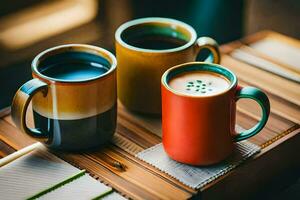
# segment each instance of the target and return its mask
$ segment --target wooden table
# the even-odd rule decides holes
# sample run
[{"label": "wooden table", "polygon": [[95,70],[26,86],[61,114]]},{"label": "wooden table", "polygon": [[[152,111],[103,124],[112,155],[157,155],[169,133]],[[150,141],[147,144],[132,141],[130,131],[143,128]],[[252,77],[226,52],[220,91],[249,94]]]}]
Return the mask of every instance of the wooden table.
[{"label": "wooden table", "polygon": [[[76,154],[53,152],[58,156],[77,167],[85,169],[95,178],[111,186],[126,197],[134,199],[184,199],[200,197],[204,199],[251,199],[269,185],[280,183],[281,178],[294,169],[299,169],[300,165],[299,151],[300,147],[300,97],[300,84],[286,79],[265,70],[260,69],[236,57],[236,49],[241,50],[272,63],[276,64],[285,69],[292,70],[290,63],[285,63],[278,59],[260,52],[254,44],[259,41],[269,40],[278,41],[300,50],[300,42],[277,33],[265,31],[222,46],[222,64],[236,73],[239,79],[239,84],[256,86],[262,89],[268,94],[271,104],[271,113],[268,123],[261,133],[249,140],[263,148],[261,152],[237,168],[198,191],[192,189],[186,186],[162,172],[136,158],[134,154],[161,142],[160,119],[138,116],[129,112],[119,103],[117,131],[111,144],[101,150]],[[33,140],[20,132],[14,125],[9,115],[0,118],[0,158],[9,154],[34,142]],[[244,128],[248,128],[255,124],[260,117],[260,113],[256,104],[251,101],[241,100],[238,104],[238,110],[237,123]],[[28,120],[32,124],[30,116]]]}]

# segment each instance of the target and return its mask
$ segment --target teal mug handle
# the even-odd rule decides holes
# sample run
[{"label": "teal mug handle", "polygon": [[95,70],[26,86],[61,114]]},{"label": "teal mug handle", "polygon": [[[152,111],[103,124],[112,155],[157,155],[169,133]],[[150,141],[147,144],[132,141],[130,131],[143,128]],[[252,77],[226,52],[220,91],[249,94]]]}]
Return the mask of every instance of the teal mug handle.
[{"label": "teal mug handle", "polygon": [[247,98],[255,100],[260,106],[262,110],[262,117],[260,121],[253,127],[240,133],[233,136],[234,137],[234,141],[236,142],[247,139],[255,135],[262,130],[266,123],[268,119],[270,112],[270,103],[268,98],[266,94],[259,89],[257,88],[251,87],[247,87],[241,88],[243,87],[238,87],[236,94],[236,101],[237,101],[242,98]]}]

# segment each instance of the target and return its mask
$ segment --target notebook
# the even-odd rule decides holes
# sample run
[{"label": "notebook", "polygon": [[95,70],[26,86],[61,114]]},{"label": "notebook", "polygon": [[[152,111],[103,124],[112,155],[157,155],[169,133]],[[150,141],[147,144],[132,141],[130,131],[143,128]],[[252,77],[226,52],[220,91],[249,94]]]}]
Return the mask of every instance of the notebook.
[{"label": "notebook", "polygon": [[60,200],[77,199],[81,200],[105,198],[110,199],[125,199],[121,195],[117,193],[110,187],[94,179],[85,172],[85,170],[81,170],[73,166],[52,154],[48,152],[45,148],[41,148],[39,146],[33,150],[25,153],[25,155],[21,156],[16,151],[16,159],[0,167],[0,200],[36,199],[62,199]]}]

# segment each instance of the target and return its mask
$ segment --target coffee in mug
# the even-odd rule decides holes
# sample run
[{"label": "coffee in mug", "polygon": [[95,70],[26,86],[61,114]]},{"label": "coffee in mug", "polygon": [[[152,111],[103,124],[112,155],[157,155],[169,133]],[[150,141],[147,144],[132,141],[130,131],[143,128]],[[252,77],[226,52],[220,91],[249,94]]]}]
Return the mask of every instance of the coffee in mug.
[{"label": "coffee in mug", "polygon": [[[216,64],[201,62],[193,62],[183,64],[173,67],[166,71],[162,77],[162,136],[164,149],[169,156],[175,160],[184,163],[195,165],[208,165],[216,163],[223,160],[231,154],[234,147],[233,143],[252,137],[260,131],[266,125],[270,110],[270,106],[268,98],[259,88],[247,87],[242,88],[237,85],[237,78],[235,74],[225,67]],[[260,106],[262,110],[262,119],[253,127],[240,133],[235,133],[236,105],[236,101],[241,98],[249,98],[255,100]]]},{"label": "coffee in mug", "polygon": [[[92,148],[100,146],[110,140],[115,132],[117,112],[116,89],[116,59],[110,52],[98,47],[87,45],[63,45],[49,49],[39,54],[32,62],[32,67],[33,79],[24,84],[17,92],[12,103],[12,117],[17,126],[24,132],[38,140],[46,143],[48,147],[56,149],[69,150],[78,150]],[[27,107],[32,98],[32,105],[35,128],[28,128],[25,121],[26,111]]]},{"label": "coffee in mug", "polygon": [[187,72],[179,75],[170,80],[169,84],[171,88],[183,94],[195,96],[207,96],[217,94],[222,92],[226,90],[230,87],[230,83],[228,79],[216,73],[210,72]]},{"label": "coffee in mug", "polygon": [[177,48],[184,45],[187,41],[186,39],[182,38],[171,37],[169,36],[152,33],[153,34],[147,34],[143,35],[143,34],[135,36],[135,37],[124,38],[128,44],[136,47],[141,48],[155,50],[161,50]]}]

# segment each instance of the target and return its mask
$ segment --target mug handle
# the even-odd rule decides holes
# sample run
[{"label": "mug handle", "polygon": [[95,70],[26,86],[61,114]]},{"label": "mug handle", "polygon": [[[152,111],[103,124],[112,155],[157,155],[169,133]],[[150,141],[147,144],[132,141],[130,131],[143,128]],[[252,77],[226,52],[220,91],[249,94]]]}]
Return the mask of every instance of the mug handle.
[{"label": "mug handle", "polygon": [[41,132],[38,128],[31,128],[27,127],[26,122],[26,114],[28,106],[31,100],[35,94],[39,91],[41,91],[45,97],[47,95],[48,87],[48,85],[38,79],[32,79],[21,86],[16,93],[13,99],[11,107],[11,115],[14,122],[19,129],[23,132],[27,134],[37,140],[41,142],[46,142],[48,138],[48,134],[45,134]]},{"label": "mug handle", "polygon": [[266,123],[268,119],[270,112],[270,103],[268,98],[266,94],[259,89],[258,88],[250,87],[240,87],[238,86],[236,94],[236,101],[237,101],[242,98],[249,98],[255,100],[260,106],[262,110],[262,116],[260,121],[253,127],[240,133],[233,136],[234,142],[236,142],[247,139],[255,135],[262,130]]},{"label": "mug handle", "polygon": [[210,62],[218,64],[220,64],[221,58],[220,52],[219,50],[219,46],[217,42],[213,39],[209,37],[201,37],[197,39],[196,44],[196,54],[198,55],[203,49],[207,49],[211,52],[209,56],[205,60],[205,62]]}]

